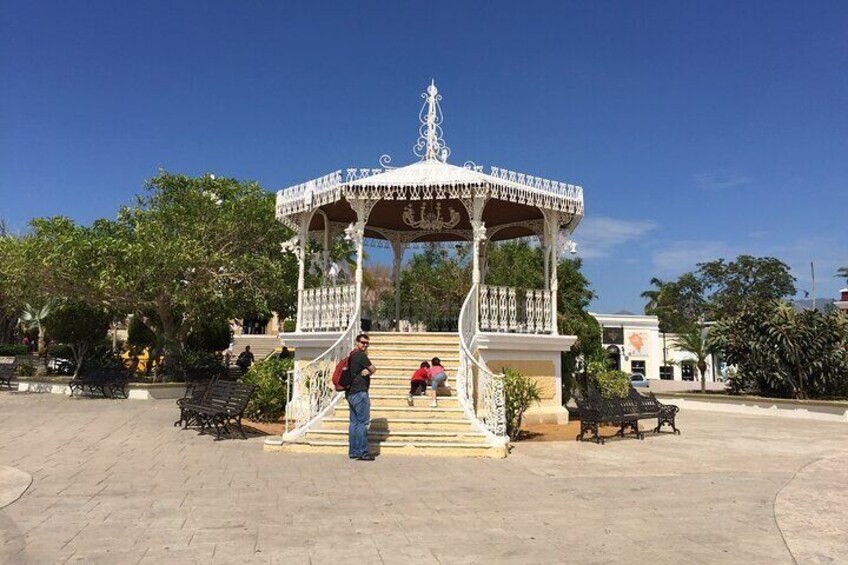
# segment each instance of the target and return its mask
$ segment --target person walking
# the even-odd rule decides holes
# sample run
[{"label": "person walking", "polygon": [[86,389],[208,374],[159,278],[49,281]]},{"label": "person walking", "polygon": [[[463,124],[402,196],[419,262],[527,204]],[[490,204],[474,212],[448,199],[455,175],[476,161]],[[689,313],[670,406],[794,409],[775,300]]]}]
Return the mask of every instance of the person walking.
[{"label": "person walking", "polygon": [[368,444],[367,433],[370,420],[370,400],[369,395],[370,377],[377,371],[367,355],[370,339],[367,334],[361,333],[355,338],[356,348],[351,354],[348,362],[352,381],[351,385],[345,392],[350,411],[349,420],[349,458],[362,461],[373,461],[375,456],[368,452]]}]

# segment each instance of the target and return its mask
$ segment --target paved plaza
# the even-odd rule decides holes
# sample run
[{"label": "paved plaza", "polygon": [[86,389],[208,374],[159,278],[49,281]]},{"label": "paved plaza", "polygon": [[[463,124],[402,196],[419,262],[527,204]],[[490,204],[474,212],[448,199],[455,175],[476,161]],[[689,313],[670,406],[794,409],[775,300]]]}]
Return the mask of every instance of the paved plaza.
[{"label": "paved plaza", "polygon": [[[605,446],[570,441],[520,443],[506,460],[382,457],[372,463],[350,461],[341,456],[262,452],[262,438],[219,441],[171,426],[177,415],[173,401],[111,401],[1,392],[0,401],[3,435],[0,445],[0,504],[10,503],[0,511],[0,562],[19,564],[66,563],[268,563],[290,564],[357,563],[444,564],[467,563],[848,563],[848,490],[848,424],[683,411],[678,419],[684,434],[611,441]],[[15,468],[32,476],[32,485],[15,501],[27,482]]]}]

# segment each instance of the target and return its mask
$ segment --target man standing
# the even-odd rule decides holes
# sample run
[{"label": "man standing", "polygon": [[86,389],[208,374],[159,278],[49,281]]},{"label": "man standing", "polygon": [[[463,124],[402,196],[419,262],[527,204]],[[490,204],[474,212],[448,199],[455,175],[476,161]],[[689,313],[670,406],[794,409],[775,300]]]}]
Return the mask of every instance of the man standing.
[{"label": "man standing", "polygon": [[370,378],[376,371],[367,354],[370,339],[367,334],[361,333],[356,338],[356,348],[350,357],[349,362],[350,373],[353,380],[346,394],[350,410],[349,423],[349,458],[363,461],[374,461],[374,456],[368,452],[367,432],[370,421],[370,399],[368,393],[370,385]]}]

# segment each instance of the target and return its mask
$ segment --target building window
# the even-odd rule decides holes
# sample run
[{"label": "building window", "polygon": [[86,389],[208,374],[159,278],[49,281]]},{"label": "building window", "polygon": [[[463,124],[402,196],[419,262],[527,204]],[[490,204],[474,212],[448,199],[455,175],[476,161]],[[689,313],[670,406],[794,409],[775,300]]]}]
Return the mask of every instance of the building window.
[{"label": "building window", "polygon": [[631,373],[639,373],[646,377],[646,363],[644,360],[638,361],[640,360],[631,361]]},{"label": "building window", "polygon": [[614,327],[604,326],[602,339],[604,344],[624,345],[624,334],[623,327]]},{"label": "building window", "polygon": [[682,380],[687,381],[694,381],[694,368],[693,364],[689,363],[682,363],[681,368]]},{"label": "building window", "polygon": [[673,366],[660,366],[660,380],[673,380],[674,376]]}]

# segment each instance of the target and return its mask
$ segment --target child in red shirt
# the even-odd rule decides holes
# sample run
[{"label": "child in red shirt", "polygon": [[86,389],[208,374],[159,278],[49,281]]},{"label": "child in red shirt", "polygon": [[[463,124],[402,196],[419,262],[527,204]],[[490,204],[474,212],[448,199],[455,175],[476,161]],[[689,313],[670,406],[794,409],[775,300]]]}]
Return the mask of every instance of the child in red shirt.
[{"label": "child in red shirt", "polygon": [[411,384],[410,391],[408,395],[408,402],[411,406],[412,400],[414,395],[425,395],[427,386],[427,381],[429,378],[429,371],[430,365],[426,360],[420,364],[420,368],[414,372],[411,378]]}]

